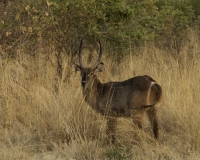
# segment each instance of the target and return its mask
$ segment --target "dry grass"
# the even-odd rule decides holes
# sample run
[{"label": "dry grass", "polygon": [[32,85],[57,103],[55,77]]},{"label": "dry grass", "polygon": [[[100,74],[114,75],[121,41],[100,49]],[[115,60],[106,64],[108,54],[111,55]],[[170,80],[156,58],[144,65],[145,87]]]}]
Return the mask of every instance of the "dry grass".
[{"label": "dry grass", "polygon": [[[193,35],[191,39],[182,49],[178,57],[174,58],[167,52],[154,47],[153,45],[145,46],[138,51],[138,56],[128,56],[124,58],[123,62],[118,63],[106,58],[105,53],[102,60],[105,64],[106,68],[99,76],[102,82],[113,81],[121,81],[137,75],[150,75],[163,87],[164,97],[162,105],[159,111],[159,119],[161,131],[159,141],[155,142],[147,120],[144,121],[144,131],[136,129],[133,125],[131,119],[119,118],[117,130],[117,143],[109,146],[106,142],[105,128],[106,130],[106,122],[104,118],[93,111],[83,102],[80,81],[80,75],[74,72],[70,62],[71,58],[63,57],[63,79],[59,80],[56,71],[56,58],[53,51],[51,54],[40,54],[36,57],[29,56],[21,53],[18,60],[13,61],[1,60],[0,83],[1,94],[0,99],[0,159],[12,160],[15,159],[29,159],[33,160],[42,159],[48,160],[57,159],[146,159],[200,159],[200,99],[199,95],[200,85],[200,61],[199,57],[200,45],[198,39]],[[58,89],[58,93],[54,92],[55,85]]]}]

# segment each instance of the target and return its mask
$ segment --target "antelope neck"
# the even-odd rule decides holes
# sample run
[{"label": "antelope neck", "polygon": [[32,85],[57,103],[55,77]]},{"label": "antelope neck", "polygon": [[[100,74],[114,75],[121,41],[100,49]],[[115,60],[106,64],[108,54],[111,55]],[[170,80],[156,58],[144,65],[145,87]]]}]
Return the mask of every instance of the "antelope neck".
[{"label": "antelope neck", "polygon": [[100,93],[98,93],[98,89],[99,91],[100,89],[101,88],[103,84],[95,77],[92,83],[90,84],[89,85],[89,86],[83,88],[83,95],[85,96],[85,100],[87,101],[91,101],[91,99],[97,98]]}]

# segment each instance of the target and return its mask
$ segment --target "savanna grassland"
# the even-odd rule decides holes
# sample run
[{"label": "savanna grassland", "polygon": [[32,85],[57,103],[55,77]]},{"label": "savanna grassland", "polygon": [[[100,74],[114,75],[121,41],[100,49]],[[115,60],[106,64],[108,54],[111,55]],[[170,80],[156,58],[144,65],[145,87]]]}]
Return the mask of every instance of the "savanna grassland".
[{"label": "savanna grassland", "polygon": [[[103,53],[102,61],[105,63],[105,70],[101,73],[98,76],[102,82],[113,81],[121,81],[139,75],[151,75],[163,88],[163,102],[159,109],[160,138],[155,141],[149,124],[145,117],[142,131],[133,126],[132,119],[122,118],[118,119],[117,134],[117,142],[113,145],[107,144],[105,131],[106,129],[106,122],[104,118],[93,111],[83,100],[82,92],[79,73],[75,72],[71,64],[72,59],[78,61],[76,55],[74,58],[67,56],[62,56],[63,76],[60,81],[57,75],[55,51],[51,49],[51,53],[43,53],[41,48],[38,52],[37,56],[23,54],[23,50],[19,50],[18,59],[12,60],[1,58],[0,87],[1,92],[0,101],[0,155],[1,159],[11,160],[16,159],[32,159],[30,160],[43,159],[49,160],[56,159],[159,159],[200,159],[200,143],[200,104],[199,92],[200,86],[200,45],[198,37],[191,33],[190,41],[183,46],[178,56],[174,57],[164,49],[155,47],[154,44],[146,44],[138,49],[138,54],[132,55],[130,49],[130,54],[124,57],[122,61],[117,61],[107,58],[108,53]],[[87,58],[89,51],[84,49],[84,63],[88,65]],[[94,61],[98,54],[93,50],[94,58],[90,61]]]},{"label": "savanna grassland", "polygon": [[[200,159],[200,76],[200,7],[199,0],[144,0],[140,1],[124,0],[41,0],[23,0],[19,1],[5,0],[0,2],[0,160],[82,160],[86,159],[113,160],[117,159],[164,160]],[[144,116],[143,129],[137,129],[130,118],[119,118],[117,128],[116,143],[112,145],[108,143],[108,138],[106,134],[106,119],[94,111],[84,102],[82,93],[80,73],[76,73],[71,62],[78,62],[78,49],[81,37],[84,39],[83,50],[83,61],[85,66],[92,64],[97,58],[98,49],[97,40],[101,40],[103,51],[102,61],[105,65],[105,70],[96,76],[104,83],[111,81],[122,81],[140,75],[149,75],[163,87],[163,100],[158,111],[160,134],[159,140],[155,141],[148,119]]]}]

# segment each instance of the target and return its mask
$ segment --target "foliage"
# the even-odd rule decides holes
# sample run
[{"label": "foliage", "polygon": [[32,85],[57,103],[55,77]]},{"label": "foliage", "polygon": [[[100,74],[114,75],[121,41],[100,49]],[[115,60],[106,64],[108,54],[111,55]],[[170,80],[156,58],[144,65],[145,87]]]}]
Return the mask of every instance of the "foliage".
[{"label": "foliage", "polygon": [[172,1],[174,0],[145,0],[141,1],[121,0],[114,1],[110,0],[81,0],[29,0],[25,1],[20,1],[12,2],[10,11],[1,21],[0,29],[1,31],[1,44],[3,44],[4,52],[10,55],[13,55],[17,46],[23,44],[26,49],[36,52],[36,48],[43,46],[54,46],[60,53],[63,49],[68,53],[76,52],[80,38],[84,38],[91,42],[99,39],[107,44],[106,49],[114,52],[119,55],[127,54],[127,49],[131,46],[136,46],[145,42],[154,41],[159,41],[164,39],[163,43],[172,40],[181,41],[185,34],[187,28],[199,28],[200,16],[198,1],[190,0]]}]

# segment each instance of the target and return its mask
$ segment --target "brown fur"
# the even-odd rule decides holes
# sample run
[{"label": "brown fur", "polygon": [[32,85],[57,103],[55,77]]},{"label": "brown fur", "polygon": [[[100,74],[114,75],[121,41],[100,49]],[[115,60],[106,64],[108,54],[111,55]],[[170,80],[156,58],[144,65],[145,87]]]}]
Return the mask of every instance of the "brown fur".
[{"label": "brown fur", "polygon": [[159,128],[158,130],[157,110],[157,106],[161,101],[162,93],[162,89],[160,85],[155,82],[152,78],[146,75],[144,76],[139,76],[126,80],[122,82],[109,82],[104,84],[100,82],[97,78],[95,74],[97,72],[101,72],[103,69],[103,63],[98,62],[94,67],[89,68],[85,68],[74,63],[74,66],[76,70],[81,72],[82,79],[83,93],[86,102],[95,110],[108,118],[107,125],[108,125],[107,134],[110,136],[112,144],[115,140],[115,133],[117,121],[117,117],[132,117],[133,120],[139,128],[142,128],[142,119],[145,112],[147,112],[150,121],[152,125],[153,131],[155,138],[159,138],[158,137]]}]

